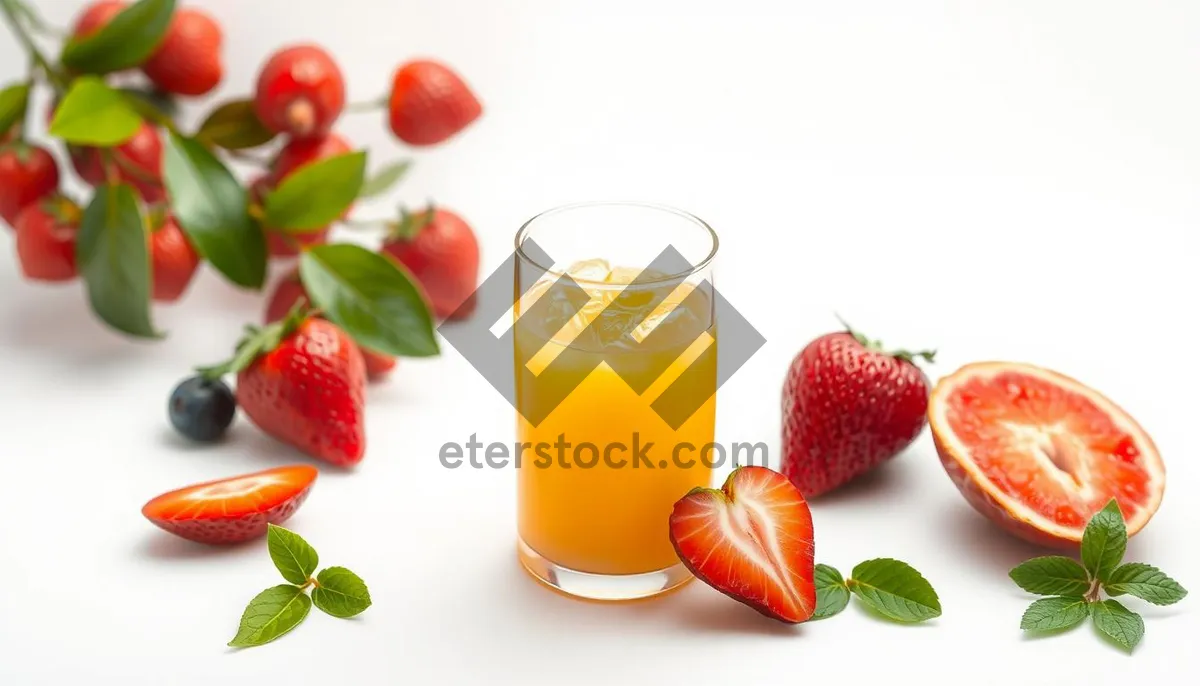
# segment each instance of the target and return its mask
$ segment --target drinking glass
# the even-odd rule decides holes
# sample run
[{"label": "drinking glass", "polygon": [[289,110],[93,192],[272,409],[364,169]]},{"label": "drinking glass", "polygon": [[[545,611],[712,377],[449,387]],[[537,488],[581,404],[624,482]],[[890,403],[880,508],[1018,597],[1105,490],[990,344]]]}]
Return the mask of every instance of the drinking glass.
[{"label": "drinking glass", "polygon": [[663,593],[691,579],[670,542],[668,523],[674,503],[693,488],[710,486],[712,462],[700,458],[703,447],[713,442],[717,380],[713,264],[719,242],[714,231],[696,216],[669,207],[637,203],[583,203],[552,209],[529,220],[517,234],[513,319],[518,427],[519,558],[537,580],[571,595],[604,600],[632,599]]}]

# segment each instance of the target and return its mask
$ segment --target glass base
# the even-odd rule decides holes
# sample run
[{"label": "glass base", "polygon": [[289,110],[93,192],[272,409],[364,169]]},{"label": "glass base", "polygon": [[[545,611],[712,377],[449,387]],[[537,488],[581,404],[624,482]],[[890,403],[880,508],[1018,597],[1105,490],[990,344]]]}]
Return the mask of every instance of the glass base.
[{"label": "glass base", "polygon": [[540,555],[519,538],[518,543],[518,554],[521,564],[536,580],[553,589],[573,597],[599,601],[624,601],[648,598],[666,593],[678,588],[694,578],[682,563],[659,570],[637,574],[619,575],[597,574],[573,570],[554,563]]}]

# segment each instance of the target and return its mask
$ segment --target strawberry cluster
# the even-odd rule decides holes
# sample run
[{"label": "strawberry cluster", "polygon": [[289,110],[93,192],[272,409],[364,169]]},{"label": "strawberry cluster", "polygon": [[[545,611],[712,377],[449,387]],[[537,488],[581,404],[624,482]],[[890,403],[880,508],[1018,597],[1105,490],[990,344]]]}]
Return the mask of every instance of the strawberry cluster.
[{"label": "strawberry cluster", "polygon": [[[295,257],[302,249],[328,243],[332,225],[348,222],[355,200],[386,192],[411,165],[408,161],[381,166],[374,178],[366,178],[366,154],[334,131],[346,108],[345,77],[334,58],[317,44],[284,47],[265,60],[251,96],[216,104],[195,132],[183,132],[174,120],[178,107],[214,92],[224,76],[222,25],[198,7],[177,7],[175,0],[99,0],[84,7],[71,26],[57,59],[44,55],[36,38],[45,25],[23,0],[2,0],[0,11],[31,56],[29,78],[0,91],[0,218],[13,229],[21,273],[31,281],[62,282],[83,278],[94,311],[105,324],[133,336],[159,337],[152,323],[151,301],[175,302],[184,295],[203,261],[240,287],[263,288],[269,259]],[[444,207],[373,223],[382,233],[379,249],[403,264],[440,317],[447,316],[473,292],[478,272],[478,248],[473,231],[457,214]],[[387,108],[386,124],[400,141],[412,147],[437,146],[456,135],[482,115],[481,103],[457,73],[434,60],[412,60],[395,69],[390,91],[377,104]],[[95,192],[86,204],[59,188],[65,173],[60,158]],[[43,121],[62,154],[30,138],[34,125]],[[36,123],[32,104],[39,89],[50,90],[50,105]],[[255,163],[262,171],[243,181],[233,174],[233,161]],[[294,279],[288,276],[277,288],[283,292]]]},{"label": "strawberry cluster", "polygon": [[[30,57],[28,78],[0,90],[0,216],[14,231],[20,272],[34,282],[82,281],[93,313],[112,329],[137,338],[162,338],[153,321],[152,303],[181,300],[203,263],[240,288],[265,290],[271,259],[296,261],[271,290],[262,326],[249,326],[230,361],[202,369],[176,387],[169,402],[169,418],[180,433],[199,442],[220,439],[239,409],[261,430],[309,454],[340,466],[355,465],[364,455],[363,383],[386,376],[399,356],[437,355],[436,321],[471,315],[479,268],[479,247],[473,230],[461,216],[446,207],[398,208],[395,217],[365,221],[351,216],[357,201],[387,193],[412,165],[408,159],[369,165],[368,154],[337,133],[337,124],[349,111],[387,110],[383,121],[400,143],[415,149],[440,145],[480,118],[482,106],[466,82],[448,66],[426,59],[408,61],[395,68],[388,92],[365,106],[348,107],[344,74],[330,52],[315,44],[286,46],[271,54],[259,70],[253,93],[213,104],[193,131],[176,121],[180,105],[197,106],[222,83],[224,72],[222,25],[207,12],[169,0],[96,0],[82,9],[53,57],[42,51],[46,40],[56,37],[26,0],[0,0],[0,13]],[[61,186],[68,166],[91,192],[86,200],[70,198]],[[330,242],[333,227],[376,232],[352,243]],[[30,135],[44,125],[49,135],[35,143]],[[263,534],[268,517],[256,522],[253,534]],[[236,391],[225,384],[227,376],[237,377]],[[257,173],[235,173],[250,165]],[[34,102],[50,103],[35,113]]]}]

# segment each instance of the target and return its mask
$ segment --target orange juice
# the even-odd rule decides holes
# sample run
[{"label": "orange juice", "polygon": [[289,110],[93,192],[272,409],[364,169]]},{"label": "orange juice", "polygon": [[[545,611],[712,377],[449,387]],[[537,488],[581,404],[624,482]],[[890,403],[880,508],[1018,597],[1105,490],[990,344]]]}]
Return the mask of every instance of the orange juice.
[{"label": "orange juice", "polygon": [[[567,272],[578,279],[590,298],[585,307],[557,332],[545,331],[536,317],[520,318],[539,298],[559,296],[551,279],[537,282],[514,307],[516,362],[537,376],[534,383],[518,381],[518,441],[523,444],[519,471],[519,531],[523,543],[543,558],[571,570],[596,574],[621,575],[655,572],[679,564],[668,535],[668,519],[674,503],[694,487],[709,486],[712,468],[700,459],[700,449],[714,438],[716,373],[715,327],[711,325],[710,299],[686,281],[626,286],[640,271],[632,269],[611,269],[600,259],[574,264]],[[674,428],[651,404],[684,397],[708,399]],[[538,401],[566,395],[536,426],[525,418]],[[640,345],[614,344],[616,337],[629,332]],[[655,291],[666,297],[653,309],[645,303]],[[551,366],[555,359],[570,352],[566,365]]]}]

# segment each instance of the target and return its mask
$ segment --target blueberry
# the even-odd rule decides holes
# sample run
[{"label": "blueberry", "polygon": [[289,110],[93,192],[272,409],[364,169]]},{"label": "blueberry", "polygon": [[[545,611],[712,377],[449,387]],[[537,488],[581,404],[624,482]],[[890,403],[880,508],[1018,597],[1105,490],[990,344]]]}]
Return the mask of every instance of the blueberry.
[{"label": "blueberry", "polygon": [[230,424],[235,414],[236,402],[233,394],[229,387],[221,380],[211,380],[196,376],[184,380],[172,392],[169,403],[169,417],[175,429],[185,436],[196,441],[207,442],[215,441],[223,434]]}]

